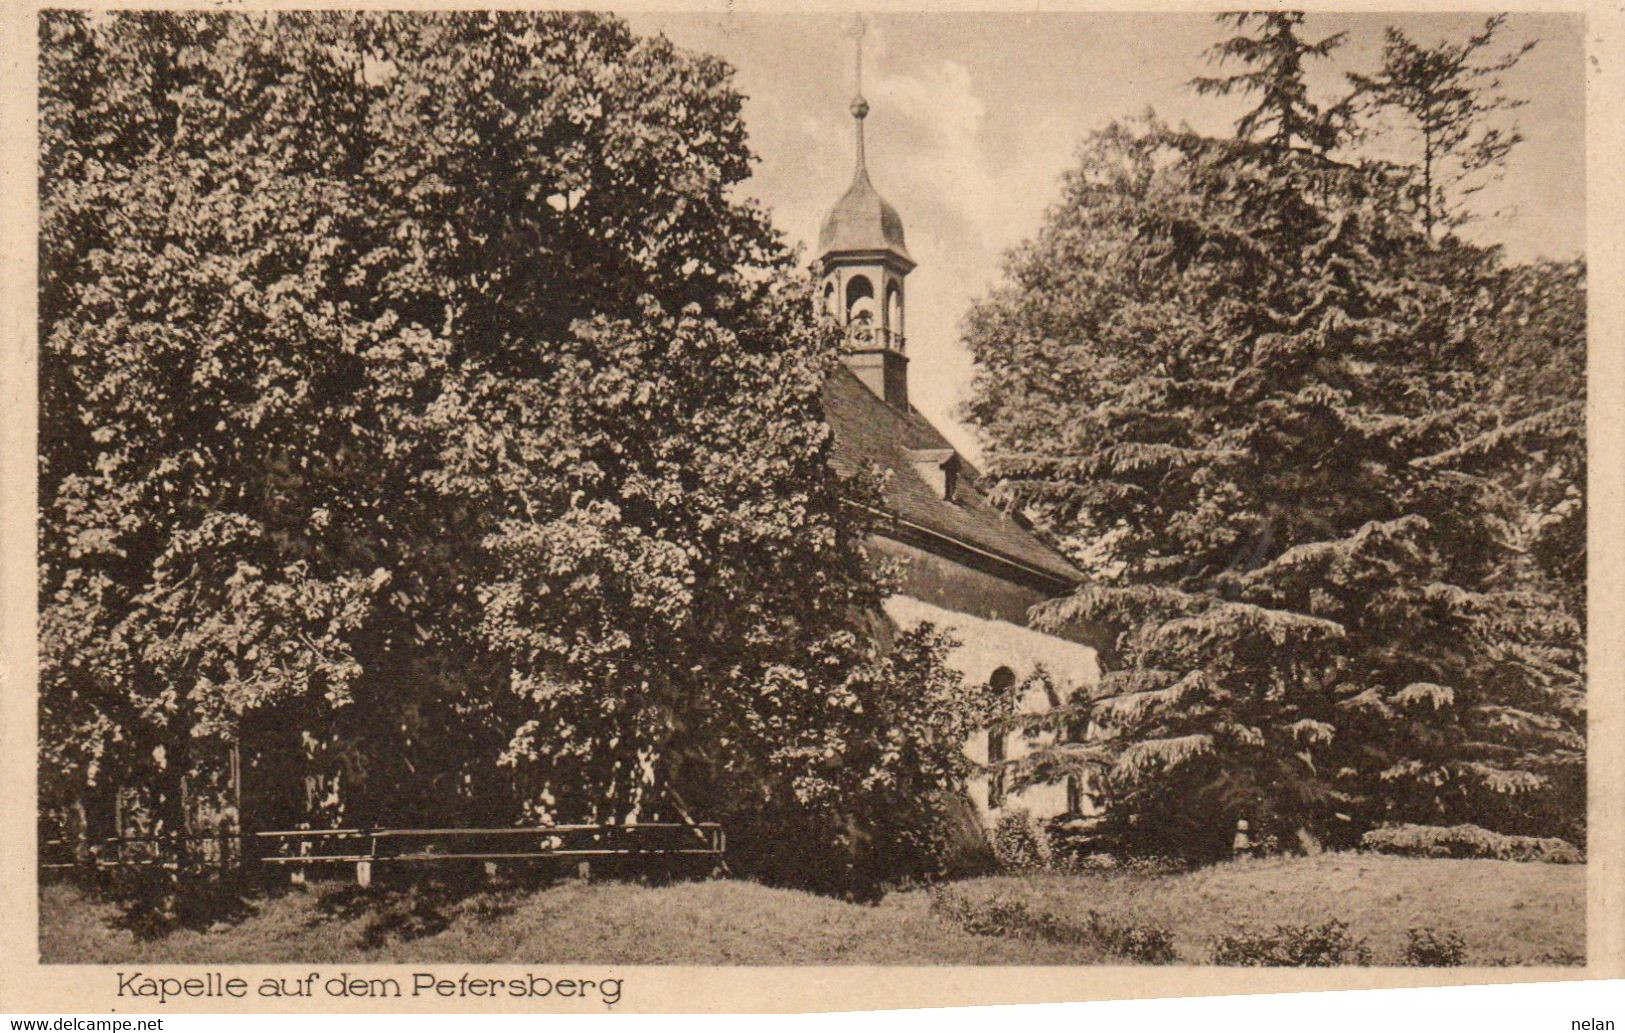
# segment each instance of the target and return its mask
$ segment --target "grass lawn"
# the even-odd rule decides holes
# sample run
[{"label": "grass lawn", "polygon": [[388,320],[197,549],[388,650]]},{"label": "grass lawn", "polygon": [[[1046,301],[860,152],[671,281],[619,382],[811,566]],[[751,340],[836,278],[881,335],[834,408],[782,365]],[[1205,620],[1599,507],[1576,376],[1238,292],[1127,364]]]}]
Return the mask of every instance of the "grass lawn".
[{"label": "grass lawn", "polygon": [[[932,913],[927,891],[896,892],[874,907],[738,881],[711,881],[652,887],[613,882],[566,882],[542,889],[492,889],[454,900],[404,893],[362,895],[337,883],[255,900],[253,913],[240,921],[145,941],[112,924],[118,911],[62,884],[41,892],[41,954],[45,963],[389,962],[707,964],[1122,964],[1094,947],[971,934]],[[1453,931],[1465,938],[1469,963],[1533,963],[1559,956],[1576,958],[1584,952],[1584,867],[1475,860],[1425,860],[1361,854],[1235,862],[1172,875],[1101,874],[997,876],[957,882],[951,890],[969,897],[1014,896],[1050,914],[1082,918],[1091,910],[1171,929],[1181,961],[1201,963],[1214,936],[1340,918],[1370,942],[1377,963],[1392,963],[1414,924]]]},{"label": "grass lawn", "polygon": [[117,909],[88,901],[75,890],[60,886],[46,888],[41,901],[41,953],[45,962],[310,962],[385,962],[711,964],[831,964],[852,963],[1062,964],[1096,960],[1090,953],[1056,946],[973,936],[933,918],[924,893],[898,894],[872,907],[740,881],[690,882],[651,888],[627,883],[573,881],[530,892],[490,890],[437,909],[448,924],[440,931],[408,938],[379,931],[408,908],[397,901],[351,915],[333,915],[321,906],[322,887],[256,901],[257,913],[240,923],[204,931],[179,931],[157,941],[143,941],[108,924]]},{"label": "grass lawn", "polygon": [[1585,951],[1585,866],[1488,860],[1423,859],[1361,853],[1335,853],[1312,858],[1290,857],[1238,861],[1171,875],[1038,875],[989,877],[958,882],[954,891],[972,899],[1014,895],[1037,910],[1080,921],[1093,909],[1104,915],[1171,930],[1177,955],[1188,964],[1206,961],[1212,939],[1242,930],[1265,933],[1277,925],[1317,925],[1337,918],[1347,923],[1353,936],[1366,938],[1376,964],[1397,964],[1412,926],[1457,933],[1466,943],[1466,964],[1580,963]]}]

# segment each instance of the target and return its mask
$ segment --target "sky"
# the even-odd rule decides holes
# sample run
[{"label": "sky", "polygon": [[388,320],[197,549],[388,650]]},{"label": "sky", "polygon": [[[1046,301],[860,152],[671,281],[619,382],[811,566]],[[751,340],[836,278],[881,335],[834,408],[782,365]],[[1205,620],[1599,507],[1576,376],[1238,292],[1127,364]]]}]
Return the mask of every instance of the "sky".
[{"label": "sky", "polygon": [[[1245,104],[1237,98],[1198,97],[1186,85],[1193,76],[1219,73],[1202,56],[1227,30],[1205,14],[935,13],[869,15],[864,58],[867,164],[876,189],[900,211],[916,269],[907,279],[911,401],[968,456],[980,455],[973,432],[955,419],[974,372],[958,332],[968,308],[998,281],[1004,252],[1036,233],[1085,134],[1147,110],[1207,133],[1228,133]],[[821,219],[852,179],[853,52],[850,14],[644,13],[627,16],[637,31],[663,33],[679,46],[720,55],[736,68],[735,85],[746,97],[744,115],[758,164],[742,191],[770,207],[776,224],[810,263]],[[1504,77],[1506,93],[1529,102],[1513,116],[1527,139],[1513,153],[1503,178],[1477,195],[1482,218],[1466,235],[1503,246],[1512,260],[1580,255],[1584,241],[1584,54],[1582,21],[1571,14],[1513,14],[1493,54],[1536,38],[1540,44]],[[1483,14],[1315,14],[1305,19],[1308,36],[1347,32],[1347,43],[1317,68],[1310,84],[1325,97],[1340,89],[1342,72],[1376,70],[1384,27],[1394,23],[1421,44],[1460,39],[1482,26]]]}]

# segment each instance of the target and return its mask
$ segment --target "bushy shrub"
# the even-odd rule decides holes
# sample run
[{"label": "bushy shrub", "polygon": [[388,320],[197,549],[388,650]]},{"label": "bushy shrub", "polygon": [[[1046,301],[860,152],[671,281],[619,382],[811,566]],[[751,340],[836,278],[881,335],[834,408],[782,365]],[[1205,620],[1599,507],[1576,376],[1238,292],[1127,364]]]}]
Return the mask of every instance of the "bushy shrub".
[{"label": "bushy shrub", "polygon": [[196,871],[134,866],[110,870],[94,887],[98,895],[117,904],[120,910],[116,924],[145,940],[158,939],[180,929],[204,929],[218,922],[237,922],[253,913],[253,907],[243,899],[242,889],[234,880]]},{"label": "bushy shrub", "polygon": [[[1080,817],[1076,815],[1060,815],[1043,823],[1051,855],[1050,865],[1054,870],[1069,871],[1102,870],[1102,858],[1109,856],[1108,842],[1102,835],[1104,820],[1100,817]],[[1112,856],[1106,864],[1115,863],[1116,857]]]},{"label": "bushy shrub", "polygon": [[930,908],[932,912],[974,935],[1001,936],[1019,936],[1032,934],[1032,913],[1024,901],[1011,896],[1001,894],[980,900],[974,900],[959,892],[940,886],[932,890]]},{"label": "bushy shrub", "polygon": [[1360,840],[1361,848],[1377,852],[1407,856],[1498,859],[1566,864],[1580,864],[1585,862],[1584,852],[1567,841],[1558,838],[1508,835],[1467,824],[1444,827],[1412,824],[1399,824],[1379,827],[1365,833]]},{"label": "bushy shrub", "polygon": [[1007,871],[1030,871],[1050,868],[1055,857],[1047,829],[1025,808],[1011,808],[1004,811],[996,821],[993,836],[993,851],[999,867]]},{"label": "bushy shrub", "polygon": [[[511,915],[528,889],[494,888],[486,881],[460,877],[454,870],[420,874],[410,880],[390,880],[364,888],[352,883],[323,884],[314,889],[314,910],[328,921],[347,922],[360,920],[359,941],[364,947],[375,948],[390,940],[408,941],[434,935],[451,926],[461,915],[483,924]],[[544,883],[532,882],[530,890]]]},{"label": "bushy shrub", "polygon": [[1426,927],[1412,927],[1407,934],[1407,942],[1402,958],[1402,965],[1419,967],[1450,967],[1463,965],[1465,961],[1465,942],[1459,934],[1451,931],[1439,931]]},{"label": "bushy shrub", "polygon": [[1109,916],[1091,909],[1085,922],[1078,923],[1042,910],[1013,895],[1000,893],[977,901],[947,887],[939,887],[931,896],[931,911],[974,935],[999,936],[1041,940],[1062,945],[1095,947],[1108,953],[1146,964],[1169,964],[1177,961],[1171,932],[1167,929]]},{"label": "bushy shrub", "polygon": [[1142,876],[1158,876],[1189,870],[1193,863],[1184,859],[1160,855],[1126,855],[1100,850],[1073,849],[1060,838],[1052,836],[1050,861],[1047,867],[1052,871],[1072,873],[1111,873]]},{"label": "bushy shrub", "polygon": [[1212,947],[1211,963],[1216,965],[1282,967],[1322,967],[1370,964],[1371,956],[1364,939],[1353,937],[1346,922],[1332,920],[1320,925],[1278,925],[1269,933],[1245,933],[1217,938]]},{"label": "bushy shrub", "polygon": [[484,894],[473,897],[461,911],[481,923],[491,923],[507,917],[517,910],[521,899],[511,895],[501,896]]},{"label": "bushy shrub", "polygon": [[1549,966],[1560,967],[1583,966],[1587,963],[1584,953],[1561,948],[1542,952],[1534,956],[1522,955],[1502,955],[1478,962],[1485,967],[1539,967]]},{"label": "bushy shrub", "polygon": [[407,941],[428,937],[443,931],[451,925],[448,903],[443,895],[414,886],[406,892],[390,897],[380,909],[367,917],[360,931],[359,941],[367,949],[376,949],[392,939]]},{"label": "bushy shrub", "polygon": [[1119,870],[1136,875],[1148,876],[1165,875],[1190,870],[1193,866],[1191,862],[1184,859],[1162,855],[1137,855],[1122,859],[1119,865]]},{"label": "bushy shrub", "polygon": [[380,886],[362,887],[353,882],[318,884],[314,889],[313,909],[325,919],[337,921],[348,921],[367,916],[380,909],[389,898],[389,893]]},{"label": "bushy shrub", "polygon": [[1129,921],[1110,918],[1092,910],[1089,913],[1089,931],[1111,953],[1145,963],[1156,964],[1171,964],[1179,960],[1174,950],[1172,932],[1162,927],[1139,924]]}]

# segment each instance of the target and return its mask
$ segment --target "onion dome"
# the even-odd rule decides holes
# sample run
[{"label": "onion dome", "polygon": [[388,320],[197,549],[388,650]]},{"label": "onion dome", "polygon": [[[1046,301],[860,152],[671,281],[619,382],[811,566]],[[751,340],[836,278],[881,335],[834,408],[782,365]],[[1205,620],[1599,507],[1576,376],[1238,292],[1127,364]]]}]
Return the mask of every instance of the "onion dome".
[{"label": "onion dome", "polygon": [[869,109],[861,95],[854,100],[850,109],[856,123],[856,166],[852,184],[824,219],[819,235],[818,252],[826,257],[832,253],[889,251],[910,262],[905,243],[903,223],[896,209],[880,196],[869,179],[865,161],[863,123]]}]

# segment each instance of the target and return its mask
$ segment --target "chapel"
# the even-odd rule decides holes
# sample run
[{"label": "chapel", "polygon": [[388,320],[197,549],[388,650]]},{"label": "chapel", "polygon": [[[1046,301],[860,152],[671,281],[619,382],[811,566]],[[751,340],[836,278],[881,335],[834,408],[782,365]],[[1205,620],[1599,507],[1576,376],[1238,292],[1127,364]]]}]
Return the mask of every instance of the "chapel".
[{"label": "chapel", "polygon": [[[834,435],[833,464],[843,476],[876,469],[882,474],[884,510],[867,546],[877,560],[891,561],[901,572],[900,590],[885,603],[886,616],[898,630],[927,620],[959,640],[950,662],[962,675],[1014,692],[1040,664],[1051,679],[1047,690],[1034,689],[1016,703],[1017,713],[1052,709],[1078,689],[1089,689],[1098,681],[1097,649],[1083,630],[1053,635],[1028,627],[1029,607],[1075,588],[1083,574],[1018,515],[991,504],[978,471],[909,401],[910,363],[906,330],[907,278],[916,265],[907,248],[902,218],[872,184],[865,154],[864,124],[870,108],[862,96],[860,51],[857,95],[849,107],[855,124],[855,168],[851,184],[825,217],[819,234],[816,259],[819,317],[841,328],[844,360],[824,386],[823,404]],[[1039,818],[1093,814],[1099,809],[1077,777],[1011,794],[991,765],[1020,756],[1043,741],[995,726],[965,745],[972,760],[988,768],[968,786],[969,806],[982,829],[991,828],[1005,808],[1020,806]]]}]

